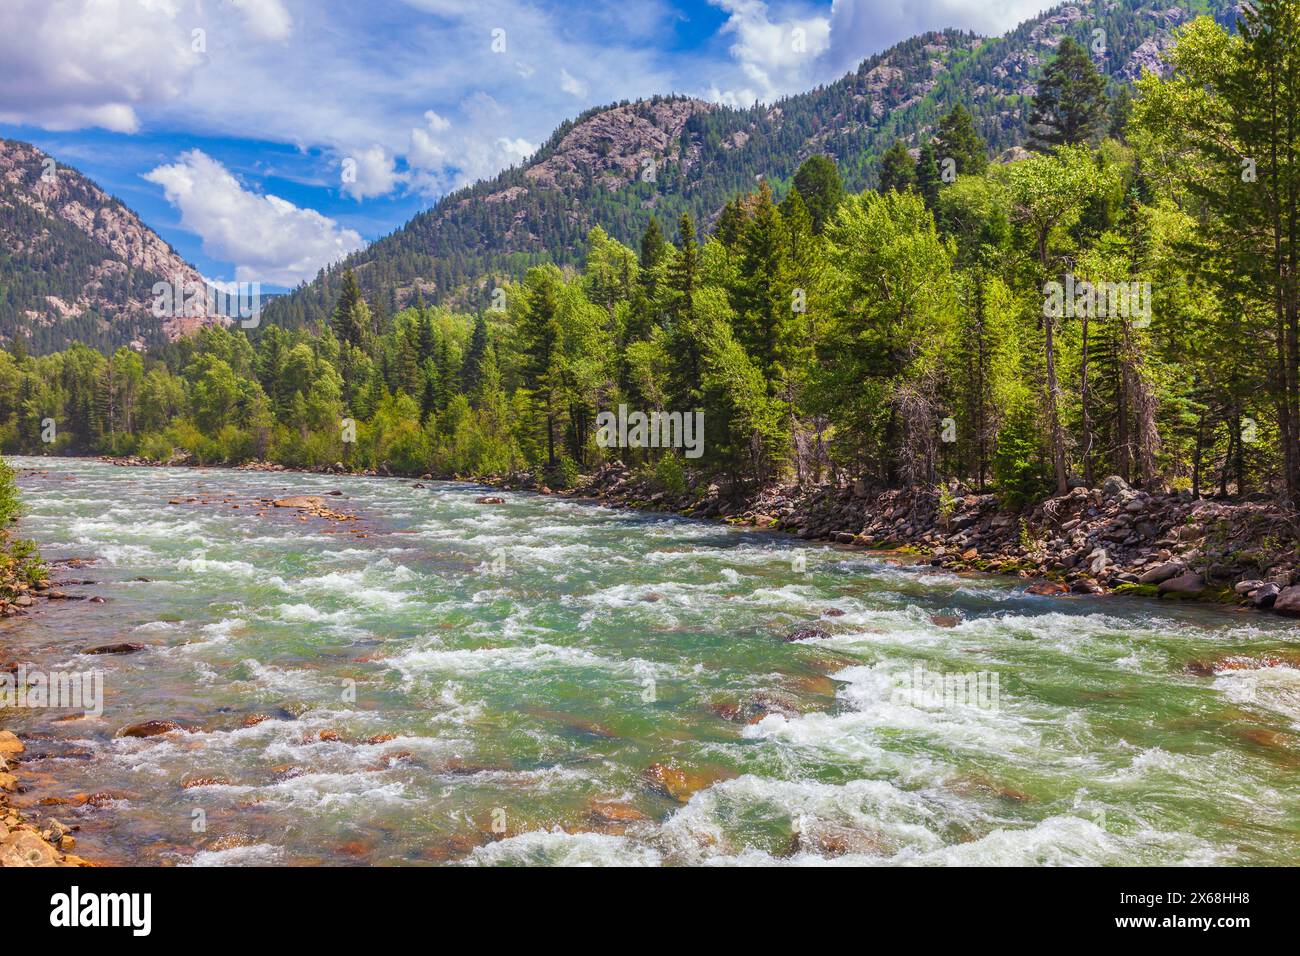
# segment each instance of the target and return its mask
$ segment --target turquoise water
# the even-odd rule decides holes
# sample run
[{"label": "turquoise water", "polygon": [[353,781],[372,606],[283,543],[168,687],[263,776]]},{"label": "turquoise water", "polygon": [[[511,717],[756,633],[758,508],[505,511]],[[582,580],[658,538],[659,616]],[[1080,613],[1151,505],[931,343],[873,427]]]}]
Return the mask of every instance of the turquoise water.
[{"label": "turquoise water", "polygon": [[[1300,670],[1283,666],[1189,672],[1189,662],[1300,654],[1294,624],[1228,609],[1174,607],[1140,599],[1031,597],[1016,580],[952,574],[896,558],[686,519],[638,514],[549,497],[507,493],[505,505],[475,504],[486,489],[466,484],[190,469],[128,469],[83,459],[14,459],[29,512],[22,526],[49,559],[90,558],[89,566],[56,571],[68,593],[107,600],[51,602],[38,614],[0,622],[0,660],[51,670],[103,669],[107,690],[102,716],[33,709],[6,712],[0,723],[28,736],[27,791],[18,802],[80,826],[78,852],[97,860],[165,865],[262,863],[477,864],[1294,864],[1300,861]],[[338,523],[260,504],[259,498],[333,492],[328,505],[359,520]],[[982,695],[908,693],[918,671],[981,680]],[[191,732],[144,738],[116,737],[121,728],[148,719],[175,719]],[[83,656],[84,648],[122,640],[146,645],[132,655]],[[787,644],[789,632],[816,623],[831,635]]]}]

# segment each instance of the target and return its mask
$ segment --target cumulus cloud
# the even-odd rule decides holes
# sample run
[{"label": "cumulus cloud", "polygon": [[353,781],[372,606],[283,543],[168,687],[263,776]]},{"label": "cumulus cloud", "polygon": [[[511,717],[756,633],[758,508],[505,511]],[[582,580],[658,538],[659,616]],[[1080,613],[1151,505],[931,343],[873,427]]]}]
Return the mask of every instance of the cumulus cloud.
[{"label": "cumulus cloud", "polygon": [[707,98],[727,105],[746,106],[758,100],[767,102],[835,79],[867,58],[908,37],[927,31],[952,27],[989,35],[1001,34],[1052,5],[1052,0],[833,0],[828,17],[823,8],[808,8],[789,4],[779,7],[761,0],[709,0],[729,15],[720,31],[733,37],[729,52],[736,72],[724,81],[715,80],[706,91]]},{"label": "cumulus cloud", "polygon": [[747,84],[740,88],[720,91],[714,86],[714,98],[731,103],[751,102],[756,99],[770,100],[784,93],[806,88],[817,71],[818,61],[830,44],[830,18],[815,14],[802,15],[794,14],[776,20],[764,0],[712,0],[730,15],[721,30],[736,37],[729,50],[742,72]]},{"label": "cumulus cloud", "polygon": [[425,125],[411,129],[406,159],[410,171],[409,180],[413,186],[428,195],[436,196],[492,175],[504,167],[520,163],[538,149],[524,138],[490,135],[501,119],[501,108],[489,95],[477,94],[461,106],[466,117],[464,128],[455,128],[452,122],[433,111],[425,112]]},{"label": "cumulus cloud", "polygon": [[248,26],[259,36],[267,40],[282,41],[290,36],[293,24],[291,16],[280,0],[232,0],[233,5],[244,13]]},{"label": "cumulus cloud", "polygon": [[394,157],[382,146],[377,144],[366,148],[352,151],[341,163],[341,179],[343,191],[359,201],[368,197],[384,195],[392,191],[397,184],[405,180],[405,176],[397,171]]},{"label": "cumulus cloud", "polygon": [[159,166],[143,176],[146,180],[161,186],[168,201],[180,211],[182,228],[201,236],[206,255],[236,264],[236,280],[274,285],[294,285],[315,275],[320,268],[363,246],[362,238],[353,230],[340,228],[337,222],[313,210],[300,208],[278,197],[249,191],[219,162],[197,149],[184,152],[175,164]]},{"label": "cumulus cloud", "polygon": [[999,35],[1054,5],[1050,0],[834,0],[830,20],[830,45],[822,59],[824,67],[833,71],[851,70],[863,59],[915,34],[948,27],[973,31],[983,35]]},{"label": "cumulus cloud", "polygon": [[560,73],[560,84],[563,91],[577,97],[582,97],[586,95],[587,91],[587,85],[574,77],[569,73],[567,69],[561,68]]},{"label": "cumulus cloud", "polygon": [[29,124],[56,131],[96,126],[118,132],[135,132],[140,126],[138,108],[180,96],[201,60],[188,31],[179,25],[172,4],[152,2],[106,3],[90,0],[7,0],[0,4],[0,121]]}]

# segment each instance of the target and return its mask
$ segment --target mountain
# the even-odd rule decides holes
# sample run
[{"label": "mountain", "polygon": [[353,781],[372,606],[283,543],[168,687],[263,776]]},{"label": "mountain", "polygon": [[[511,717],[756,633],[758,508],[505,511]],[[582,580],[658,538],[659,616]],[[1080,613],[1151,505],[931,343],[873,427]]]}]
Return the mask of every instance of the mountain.
[{"label": "mountain", "polygon": [[154,283],[179,281],[184,289],[205,288],[201,275],[130,210],[77,171],[53,160],[28,143],[0,139],[0,338],[7,343],[20,333],[34,352],[54,351],[75,340],[105,350],[128,344],[143,348],[174,340],[209,322],[226,321],[193,304],[187,314],[158,318],[152,313]]},{"label": "mountain", "polygon": [[728,199],[765,177],[780,195],[800,163],[815,152],[835,157],[849,189],[874,186],[878,159],[896,137],[918,147],[955,103],[965,103],[994,155],[1021,144],[1038,73],[1064,35],[1073,36],[1091,50],[1104,33],[1104,52],[1093,57],[1116,85],[1133,82],[1144,69],[1161,69],[1160,52],[1171,44],[1174,28],[1206,12],[1227,23],[1235,19],[1231,0],[1191,0],[1180,5],[1148,0],[1100,0],[1100,7],[1067,2],[994,39],[953,30],[922,34],[871,57],[836,82],[768,105],[736,110],[685,97],[662,97],[593,109],[560,126],[529,162],[442,198],[434,207],[267,307],[263,322],[292,326],[328,317],[344,267],[354,269],[370,299],[391,312],[415,298],[479,307],[486,303],[496,275],[516,276],[541,261],[572,265],[582,260],[586,234],[594,224],[633,246],[654,215],[671,238],[682,211],[707,229]]}]

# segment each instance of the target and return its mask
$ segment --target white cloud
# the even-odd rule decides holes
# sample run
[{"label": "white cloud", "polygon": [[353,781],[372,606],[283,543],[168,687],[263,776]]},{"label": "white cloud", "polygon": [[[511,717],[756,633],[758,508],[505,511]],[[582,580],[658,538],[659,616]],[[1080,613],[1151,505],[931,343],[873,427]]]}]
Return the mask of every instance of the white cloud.
[{"label": "white cloud", "polygon": [[587,92],[587,85],[574,77],[569,73],[567,69],[561,68],[560,73],[560,84],[563,91],[577,97],[584,97]]},{"label": "white cloud", "polygon": [[436,196],[492,175],[504,167],[522,162],[538,148],[521,137],[491,136],[490,130],[500,122],[501,107],[489,96],[482,94],[471,98],[461,106],[468,120],[465,129],[454,129],[451,122],[432,110],[425,113],[426,125],[411,130],[406,160],[411,171],[409,181],[423,193]]},{"label": "white cloud", "polygon": [[724,79],[714,79],[704,97],[730,106],[747,106],[757,100],[771,102],[781,96],[804,91],[820,83],[832,81],[867,58],[912,35],[950,27],[996,36],[1053,5],[1051,0],[834,0],[828,17],[822,8],[808,9],[790,3],[779,8],[762,0],[709,0],[729,15],[720,32],[734,36],[729,52],[735,73]]},{"label": "white cloud", "polygon": [[983,35],[999,35],[1054,5],[1053,0],[833,0],[830,22],[831,44],[823,59],[826,68],[837,72],[852,69],[863,59],[911,36],[931,30],[954,28],[974,31]]},{"label": "white cloud", "polygon": [[337,222],[315,211],[301,208],[276,196],[258,194],[245,189],[223,165],[196,148],[182,154],[175,164],[156,167],[143,178],[162,187],[167,200],[181,212],[181,227],[202,237],[204,252],[213,258],[236,263],[236,280],[276,285],[292,285],[315,276],[320,268],[363,246],[362,238],[353,230],[340,228]]},{"label": "white cloud", "polygon": [[138,108],[176,98],[183,92],[202,59],[192,48],[190,32],[176,23],[176,9],[170,2],[101,2],[97,0],[5,0],[0,5],[0,121],[30,124],[57,131],[95,126],[119,132],[134,132],[140,127]]},{"label": "white cloud", "polygon": [[773,20],[768,5],[762,0],[711,0],[730,15],[721,30],[736,37],[729,51],[738,64],[748,85],[743,88],[718,92],[715,85],[715,98],[736,103],[757,99],[770,100],[782,94],[808,88],[816,72],[818,59],[829,47],[831,26],[829,18],[820,15],[790,16],[781,20]]},{"label": "white cloud", "polygon": [[343,191],[359,201],[368,197],[384,195],[392,191],[396,185],[406,178],[395,169],[395,158],[382,146],[377,144],[370,147],[353,151],[343,159],[341,166],[341,179]]},{"label": "white cloud", "polygon": [[292,32],[292,18],[280,0],[232,0],[233,5],[243,11],[248,24],[258,36],[269,40],[278,41],[286,40]]}]

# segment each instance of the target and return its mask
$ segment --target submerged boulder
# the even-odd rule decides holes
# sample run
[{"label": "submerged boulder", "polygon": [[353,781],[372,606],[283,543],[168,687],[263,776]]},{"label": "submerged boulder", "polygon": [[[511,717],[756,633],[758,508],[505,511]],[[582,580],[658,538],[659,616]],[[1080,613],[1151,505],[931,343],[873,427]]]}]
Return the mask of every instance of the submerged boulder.
[{"label": "submerged boulder", "polygon": [[799,628],[787,635],[784,639],[786,643],[815,639],[828,639],[831,635],[824,628],[814,625]]},{"label": "submerged boulder", "polygon": [[129,737],[142,738],[156,736],[184,730],[183,726],[173,720],[155,719],[128,726],[118,732],[118,737]]}]

